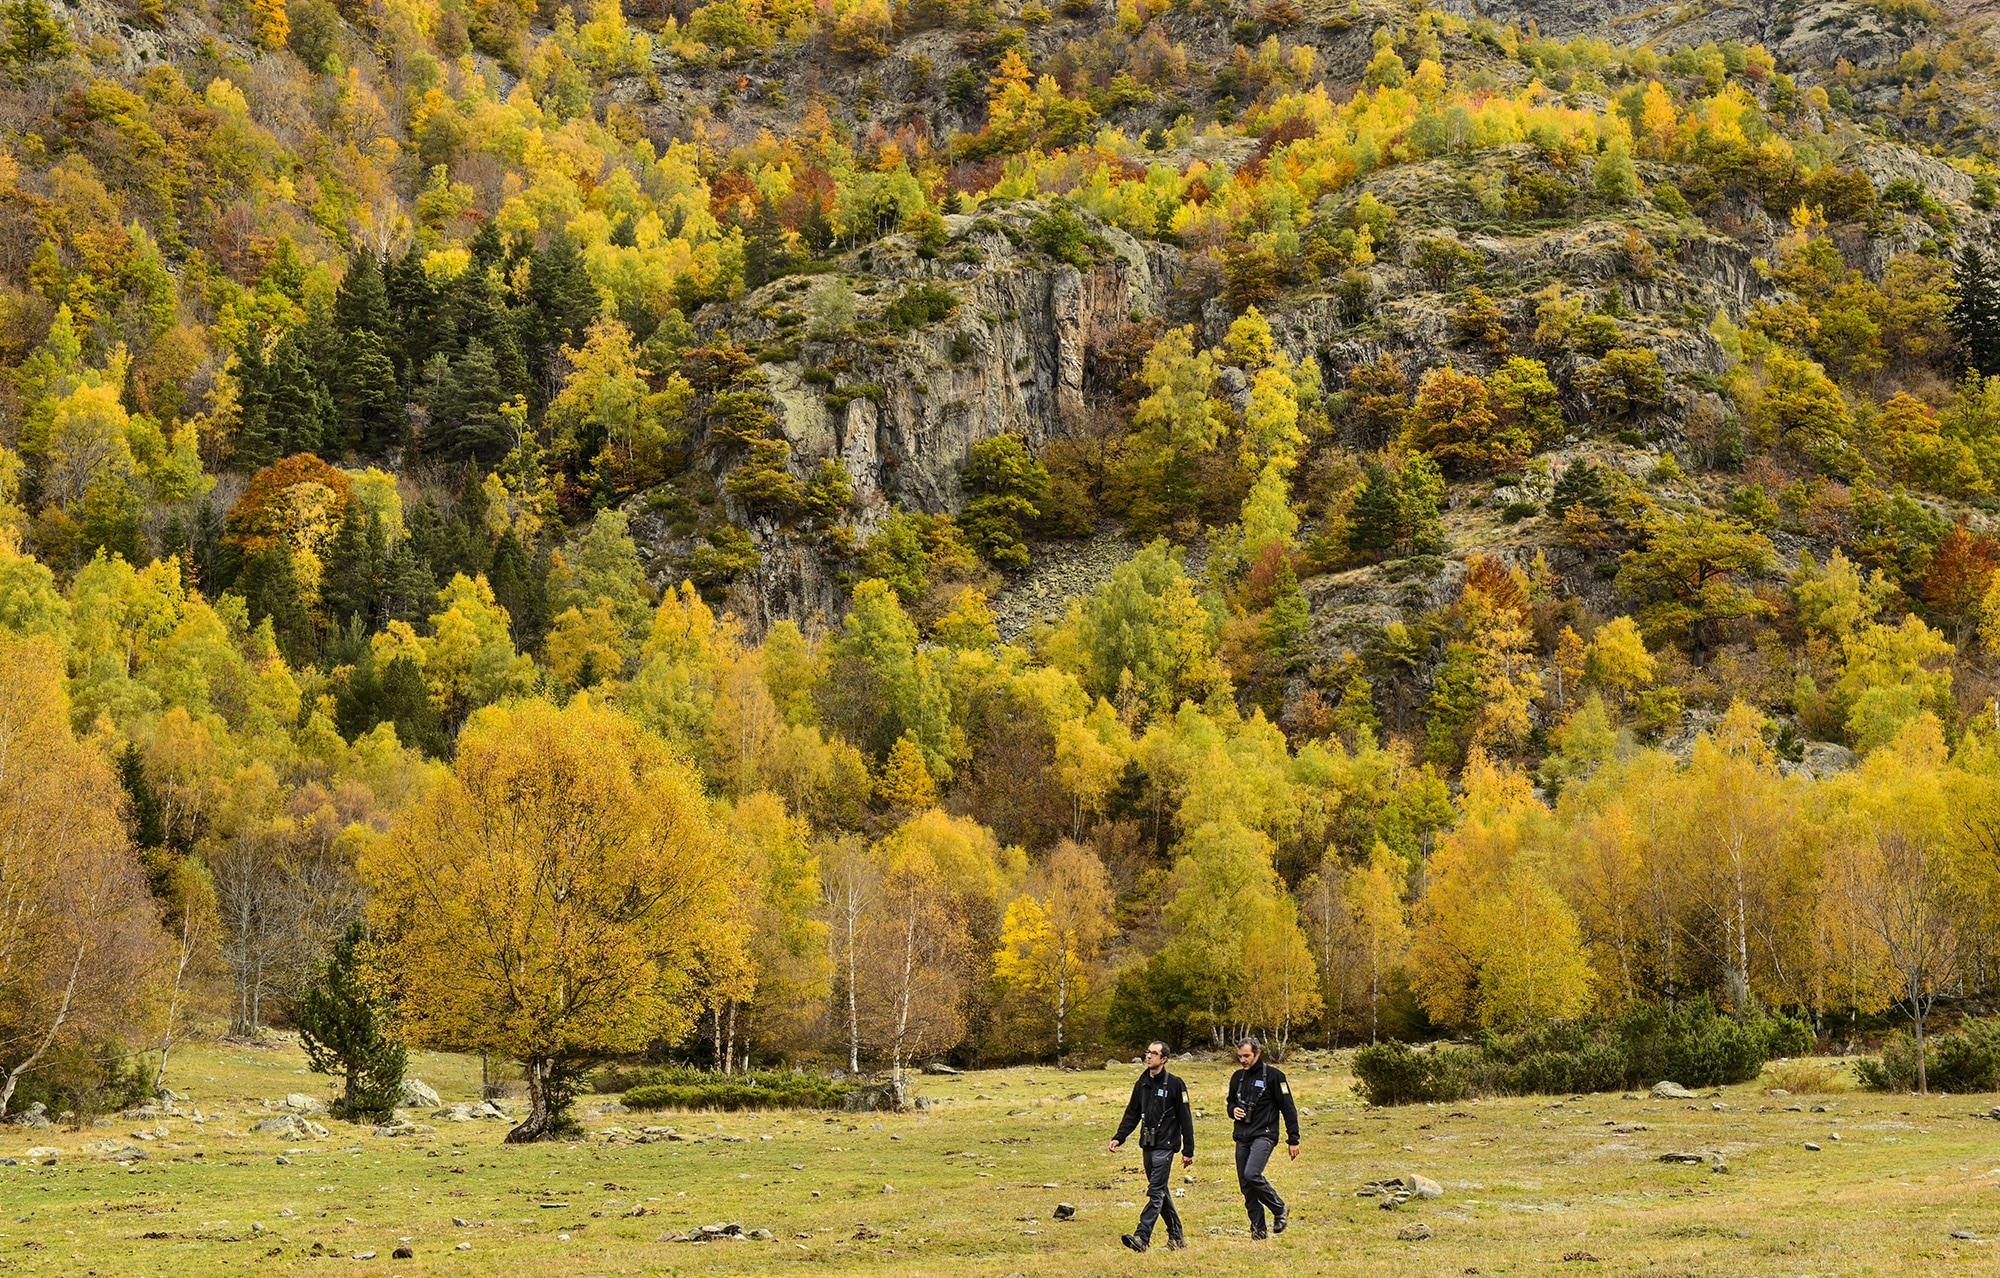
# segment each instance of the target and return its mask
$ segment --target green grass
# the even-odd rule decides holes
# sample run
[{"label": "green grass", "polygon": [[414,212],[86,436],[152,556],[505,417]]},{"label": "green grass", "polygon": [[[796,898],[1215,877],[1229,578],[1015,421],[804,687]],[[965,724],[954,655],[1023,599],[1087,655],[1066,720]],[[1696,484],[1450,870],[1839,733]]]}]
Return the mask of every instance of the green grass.
[{"label": "green grass", "polygon": [[[436,1135],[393,1141],[335,1122],[325,1142],[284,1142],[246,1134],[265,1096],[326,1090],[291,1047],[183,1049],[169,1079],[212,1119],[200,1128],[180,1119],[129,1169],[78,1154],[83,1141],[129,1135],[137,1121],[71,1131],[0,1129],[0,1154],[18,1158],[32,1144],[63,1150],[56,1164],[0,1167],[0,1272],[78,1275],[476,1275],[755,1274],[1012,1275],[1358,1273],[1437,1275],[1562,1272],[1671,1275],[1988,1273],[1994,1245],[1951,1239],[1953,1229],[2000,1235],[2000,1129],[1969,1116],[1997,1099],[1883,1096],[1845,1091],[1778,1099],[1751,1085],[1726,1089],[1721,1102],[1524,1098],[1369,1111],[1353,1100],[1341,1056],[1292,1066],[1305,1118],[1304,1156],[1272,1171],[1298,1222],[1282,1239],[1248,1240],[1219,1107],[1226,1065],[1178,1064],[1204,1107],[1193,1179],[1180,1202],[1193,1248],[1135,1260],[1118,1247],[1143,1195],[1135,1151],[1105,1152],[1133,1074],[1016,1069],[920,1080],[933,1110],[904,1116],[779,1113],[586,1116],[587,1141],[506,1148],[501,1124],[439,1124]],[[1390,1214],[1352,1193],[1362,1182],[1412,1171],[1440,1180],[1446,1197]],[[411,1069],[451,1101],[475,1094],[478,1060],[415,1053]],[[773,1231],[774,1240],[693,1245],[657,1241],[663,1234],[728,1220]],[[1731,1173],[1658,1163],[1663,1151],[1723,1151]],[[604,1131],[671,1124],[683,1141],[635,1144]],[[1419,1219],[1435,1231],[1427,1243],[1397,1242],[1397,1229]],[[1075,1222],[1051,1219],[1060,1200],[1079,1207]],[[1788,1112],[1791,1104],[1826,1104],[1828,1113]],[[390,1258],[405,1238],[415,1258]]]}]

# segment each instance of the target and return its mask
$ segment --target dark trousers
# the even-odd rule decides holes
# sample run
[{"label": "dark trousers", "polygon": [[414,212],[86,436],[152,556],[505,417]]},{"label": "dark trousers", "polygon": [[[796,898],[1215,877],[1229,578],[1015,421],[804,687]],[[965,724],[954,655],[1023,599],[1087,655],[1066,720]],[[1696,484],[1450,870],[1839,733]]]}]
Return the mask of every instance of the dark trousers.
[{"label": "dark trousers", "polygon": [[1169,1238],[1183,1237],[1183,1226],[1173,1202],[1169,1182],[1176,1151],[1171,1148],[1142,1150],[1143,1159],[1148,1175],[1148,1198],[1134,1233],[1141,1242],[1149,1242],[1155,1221],[1163,1218]]},{"label": "dark trousers", "polygon": [[1236,1162],[1240,1186],[1253,1230],[1262,1231],[1266,1224],[1266,1206],[1275,1214],[1283,1214],[1285,1204],[1263,1173],[1276,1145],[1275,1139],[1266,1135],[1249,1139],[1236,1141]]}]

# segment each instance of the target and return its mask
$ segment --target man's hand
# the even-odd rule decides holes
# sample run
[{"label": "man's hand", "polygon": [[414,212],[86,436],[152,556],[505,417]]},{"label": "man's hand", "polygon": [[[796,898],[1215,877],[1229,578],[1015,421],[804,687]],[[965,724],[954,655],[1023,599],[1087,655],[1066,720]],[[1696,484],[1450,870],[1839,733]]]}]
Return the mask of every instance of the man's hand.
[{"label": "man's hand", "polygon": [[1288,1146],[1288,1154],[1291,1159],[1296,1160],[1300,1152],[1300,1146],[1297,1144],[1292,1144]]},{"label": "man's hand", "polygon": [[1183,1165],[1184,1169],[1191,1167],[1195,1159],[1193,1154],[1183,1155]]},{"label": "man's hand", "polygon": [[1119,1149],[1122,1142],[1116,1139],[1111,1139],[1108,1144],[1108,1152],[1114,1152]]},{"label": "man's hand", "polygon": [[1239,1106],[1232,1110],[1232,1117],[1237,1120],[1242,1120],[1248,1115],[1245,1107]]}]

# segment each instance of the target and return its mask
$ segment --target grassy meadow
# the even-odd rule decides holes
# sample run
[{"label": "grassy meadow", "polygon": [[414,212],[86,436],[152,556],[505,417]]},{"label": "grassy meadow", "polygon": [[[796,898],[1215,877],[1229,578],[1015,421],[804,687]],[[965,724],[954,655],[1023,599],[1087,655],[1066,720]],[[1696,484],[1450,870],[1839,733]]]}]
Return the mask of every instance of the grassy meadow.
[{"label": "grassy meadow", "polygon": [[[438,1123],[435,1134],[391,1140],[327,1119],[325,1141],[249,1135],[267,1097],[326,1091],[292,1045],[183,1048],[169,1076],[207,1121],[167,1120],[140,1160],[121,1165],[83,1151],[86,1144],[154,1128],[133,1119],[98,1127],[0,1131],[0,1193],[0,1272],[125,1276],[234,1274],[540,1276],[750,1274],[1006,1275],[1356,1273],[1420,1275],[1574,1272],[1674,1275],[1992,1273],[2000,1234],[2000,1124],[1971,1116],[2000,1098],[1884,1096],[1838,1090],[1774,1097],[1776,1085],[1839,1087],[1844,1071],[1779,1064],[1760,1081],[1693,1102],[1596,1096],[1492,1100],[1375,1111],[1353,1099],[1342,1054],[1292,1063],[1305,1131],[1302,1157],[1271,1172],[1297,1221],[1285,1236],[1253,1244],[1237,1198],[1220,1100],[1226,1064],[1178,1063],[1204,1107],[1196,1163],[1180,1203],[1192,1248],[1133,1259],[1118,1245],[1144,1194],[1135,1151],[1105,1152],[1135,1069],[1075,1073],[1028,1067],[922,1079],[931,1110],[899,1117],[813,1113],[594,1115],[598,1097],[582,1100],[587,1140],[505,1147],[501,1122]],[[1441,1182],[1444,1197],[1387,1212],[1354,1192],[1363,1182],[1415,1171]],[[418,1053],[409,1067],[450,1101],[477,1096],[478,1059]],[[770,1231],[771,1239],[692,1244],[661,1239],[715,1221]],[[630,1143],[646,1127],[672,1127],[681,1139]],[[1659,1162],[1669,1151],[1704,1154],[1699,1166]],[[24,1157],[30,1146],[59,1150],[53,1165]],[[1421,1221],[1430,1238],[1403,1242],[1397,1233]],[[1074,1221],[1052,1219],[1059,1201],[1077,1207]],[[1730,1169],[1717,1175],[1705,1160],[1719,1151]]]}]

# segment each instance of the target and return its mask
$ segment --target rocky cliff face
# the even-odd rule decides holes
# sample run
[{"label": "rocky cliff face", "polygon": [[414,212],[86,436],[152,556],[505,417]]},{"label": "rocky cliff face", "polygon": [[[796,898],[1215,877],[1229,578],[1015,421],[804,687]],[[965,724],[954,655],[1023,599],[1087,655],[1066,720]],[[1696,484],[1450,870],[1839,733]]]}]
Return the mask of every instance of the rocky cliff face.
[{"label": "rocky cliff face", "polygon": [[[928,259],[909,235],[893,235],[840,259],[840,273],[862,291],[855,335],[806,342],[795,352],[782,344],[788,314],[803,305],[811,287],[799,278],[782,279],[743,299],[729,332],[737,341],[774,342],[788,356],[762,365],[780,431],[791,445],[794,468],[803,477],[826,457],[843,461],[855,489],[845,524],[861,545],[895,509],[956,513],[963,505],[960,474],[975,444],[1002,434],[1018,434],[1033,448],[1082,425],[1092,410],[1085,396],[1085,364],[1134,319],[1166,314],[1183,262],[1180,250],[1092,222],[1100,247],[1082,270],[1035,249],[1031,229],[1038,206],[1011,210],[1002,203],[946,219],[948,244]],[[781,618],[837,617],[843,598],[838,567],[819,546],[806,543],[769,520],[748,522],[763,565],[731,603],[755,629]],[[948,318],[891,336],[871,324],[906,287],[942,283],[958,298],[958,311]],[[651,546],[662,573],[685,551],[653,520]],[[839,391],[870,388],[850,399]]]}]

